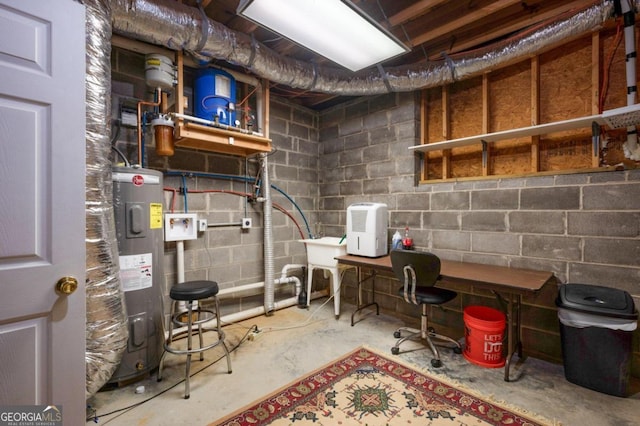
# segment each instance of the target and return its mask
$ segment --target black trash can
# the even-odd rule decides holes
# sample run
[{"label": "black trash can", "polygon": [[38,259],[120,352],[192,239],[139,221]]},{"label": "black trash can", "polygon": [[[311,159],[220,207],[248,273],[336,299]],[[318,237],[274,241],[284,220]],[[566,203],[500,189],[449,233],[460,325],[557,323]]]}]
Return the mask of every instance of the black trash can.
[{"label": "black trash can", "polygon": [[621,290],[593,285],[577,284],[565,284],[560,287],[556,302],[560,324],[562,352],[566,380],[575,384],[607,394],[624,397],[628,396],[628,387],[632,349],[632,335],[637,326],[638,313],[635,309],[634,303],[629,293]]}]

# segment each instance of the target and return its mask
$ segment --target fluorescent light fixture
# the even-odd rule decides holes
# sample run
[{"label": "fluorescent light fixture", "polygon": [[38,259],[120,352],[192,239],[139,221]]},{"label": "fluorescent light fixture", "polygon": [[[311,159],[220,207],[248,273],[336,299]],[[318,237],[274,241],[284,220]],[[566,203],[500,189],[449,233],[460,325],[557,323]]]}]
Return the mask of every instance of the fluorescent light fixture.
[{"label": "fluorescent light fixture", "polygon": [[359,70],[407,52],[408,48],[348,0],[242,0],[238,6],[237,13],[353,71]]}]

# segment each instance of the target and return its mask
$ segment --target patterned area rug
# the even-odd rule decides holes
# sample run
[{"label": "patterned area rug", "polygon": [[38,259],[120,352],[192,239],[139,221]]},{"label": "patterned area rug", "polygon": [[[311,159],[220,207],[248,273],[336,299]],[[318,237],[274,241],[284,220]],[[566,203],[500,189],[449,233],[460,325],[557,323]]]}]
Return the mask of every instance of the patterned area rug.
[{"label": "patterned area rug", "polygon": [[342,425],[524,425],[530,426],[553,424],[517,408],[509,408],[476,395],[411,368],[396,357],[390,359],[370,349],[362,347],[311,373],[266,397],[226,417],[211,424],[216,426],[305,425],[331,426]]}]

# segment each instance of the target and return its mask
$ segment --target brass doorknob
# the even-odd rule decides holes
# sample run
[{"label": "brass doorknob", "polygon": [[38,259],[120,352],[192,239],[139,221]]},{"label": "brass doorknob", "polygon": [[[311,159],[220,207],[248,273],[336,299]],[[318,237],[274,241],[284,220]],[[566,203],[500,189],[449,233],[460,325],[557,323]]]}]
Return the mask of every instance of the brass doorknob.
[{"label": "brass doorknob", "polygon": [[72,294],[76,290],[78,286],[78,282],[76,278],[68,276],[60,278],[56,284],[56,290],[60,293],[67,295]]}]

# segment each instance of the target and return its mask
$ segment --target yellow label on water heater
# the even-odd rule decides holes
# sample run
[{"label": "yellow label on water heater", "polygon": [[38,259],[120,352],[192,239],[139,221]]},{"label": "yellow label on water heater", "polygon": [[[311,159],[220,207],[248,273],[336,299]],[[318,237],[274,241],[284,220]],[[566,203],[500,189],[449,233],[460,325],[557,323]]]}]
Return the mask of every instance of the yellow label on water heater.
[{"label": "yellow label on water heater", "polygon": [[163,211],[162,207],[163,207],[161,203],[150,203],[150,229],[161,229],[163,225],[163,216],[162,211]]}]

